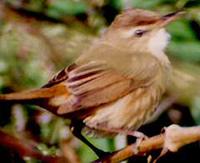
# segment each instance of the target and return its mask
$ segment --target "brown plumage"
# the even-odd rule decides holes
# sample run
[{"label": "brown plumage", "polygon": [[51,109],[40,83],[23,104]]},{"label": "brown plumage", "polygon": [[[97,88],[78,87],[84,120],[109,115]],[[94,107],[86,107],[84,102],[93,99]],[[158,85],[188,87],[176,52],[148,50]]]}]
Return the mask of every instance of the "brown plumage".
[{"label": "brown plumage", "polygon": [[112,23],[112,27],[118,28],[125,27],[130,27],[144,25],[152,24],[157,22],[160,18],[160,17],[157,13],[149,11],[137,9],[129,9],[125,11],[124,12],[124,13],[119,15],[114,19],[116,20]]},{"label": "brown plumage", "polygon": [[159,103],[160,99],[166,88],[170,73],[170,64],[168,58],[164,53],[164,49],[167,44],[168,36],[163,27],[176,18],[180,14],[176,13],[166,16],[161,16],[153,12],[139,9],[130,9],[117,16],[111,25],[101,38],[97,41],[88,49],[70,66],[59,73],[43,87],[40,89],[28,92],[16,93],[8,95],[0,95],[0,100],[7,100],[24,101],[28,100],[33,102],[39,100],[37,103],[53,113],[74,120],[75,119],[84,123],[87,129],[97,131],[104,134],[115,134],[120,133],[129,134],[133,131],[137,130],[152,114]]}]

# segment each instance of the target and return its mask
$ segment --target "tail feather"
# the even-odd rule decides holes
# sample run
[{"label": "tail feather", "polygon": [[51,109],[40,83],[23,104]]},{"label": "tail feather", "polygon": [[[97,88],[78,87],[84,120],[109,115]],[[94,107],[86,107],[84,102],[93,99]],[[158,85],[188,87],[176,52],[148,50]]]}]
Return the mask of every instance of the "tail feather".
[{"label": "tail feather", "polygon": [[0,97],[0,102],[19,101],[30,101],[40,99],[46,99],[53,98],[53,97],[68,93],[67,89],[64,84],[60,84],[52,87],[46,88],[42,88],[34,90],[25,91],[13,93],[5,94],[1,94]]}]

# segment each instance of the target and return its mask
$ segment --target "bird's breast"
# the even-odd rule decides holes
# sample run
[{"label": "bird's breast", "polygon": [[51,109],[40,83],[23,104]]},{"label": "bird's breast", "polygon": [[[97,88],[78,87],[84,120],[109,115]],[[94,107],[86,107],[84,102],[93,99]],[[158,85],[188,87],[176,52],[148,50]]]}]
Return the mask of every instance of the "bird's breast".
[{"label": "bird's breast", "polygon": [[159,87],[153,86],[149,86],[151,87],[139,88],[131,92],[130,93],[114,102],[107,104],[98,107],[96,112],[85,119],[84,121],[87,127],[93,129],[106,132],[107,133],[112,133],[120,131],[125,132],[135,130],[137,129],[151,116],[159,102],[162,93]]}]

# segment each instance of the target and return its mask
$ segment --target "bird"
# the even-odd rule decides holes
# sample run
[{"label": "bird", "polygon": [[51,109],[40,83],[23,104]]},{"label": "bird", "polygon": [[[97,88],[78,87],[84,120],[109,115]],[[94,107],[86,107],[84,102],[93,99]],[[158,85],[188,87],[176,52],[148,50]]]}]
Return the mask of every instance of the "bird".
[{"label": "bird", "polygon": [[38,89],[0,95],[0,102],[28,103],[38,105],[58,116],[71,120],[71,129],[73,134],[78,138],[85,142],[99,157],[103,156],[105,152],[97,148],[88,141],[81,133],[82,130],[104,136],[122,134],[136,136],[138,128],[144,124],[152,115],[155,111],[168,85],[172,68],[169,59],[165,53],[165,49],[170,40],[170,36],[165,28],[167,25],[177,19],[181,14],[181,12],[175,12],[164,15],[159,14],[153,11],[132,8],[124,11],[118,15],[107,29],[89,48],[84,50],[82,53],[73,63],[57,73],[47,84]]}]

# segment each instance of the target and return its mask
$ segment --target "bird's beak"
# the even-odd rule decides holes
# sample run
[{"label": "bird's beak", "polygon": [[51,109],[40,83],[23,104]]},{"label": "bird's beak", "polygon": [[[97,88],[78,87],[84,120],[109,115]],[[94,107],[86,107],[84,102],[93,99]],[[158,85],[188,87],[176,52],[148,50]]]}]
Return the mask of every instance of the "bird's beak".
[{"label": "bird's beak", "polygon": [[174,21],[178,18],[182,16],[185,12],[183,11],[179,11],[175,12],[165,15],[161,17],[159,23],[157,24],[161,27],[164,27],[170,23]]}]

